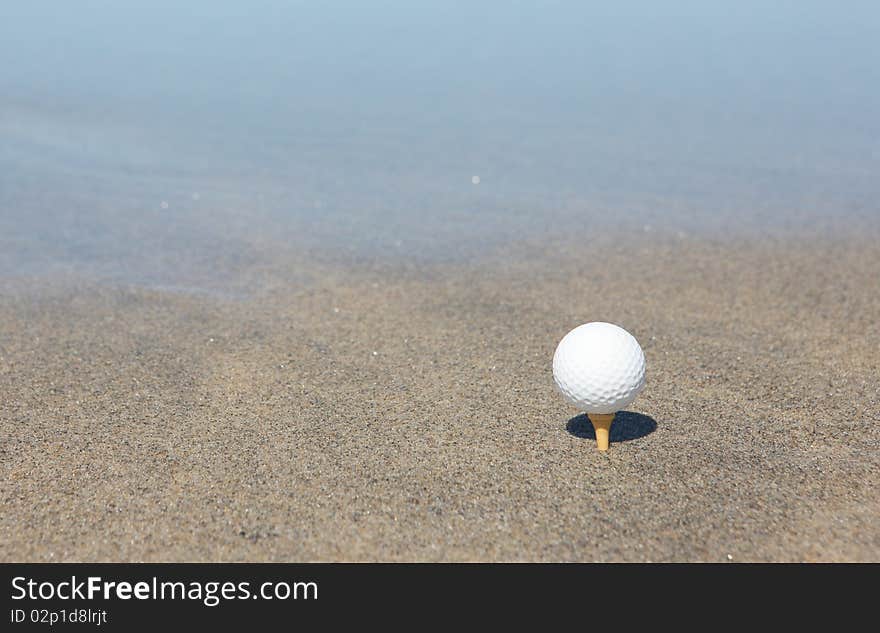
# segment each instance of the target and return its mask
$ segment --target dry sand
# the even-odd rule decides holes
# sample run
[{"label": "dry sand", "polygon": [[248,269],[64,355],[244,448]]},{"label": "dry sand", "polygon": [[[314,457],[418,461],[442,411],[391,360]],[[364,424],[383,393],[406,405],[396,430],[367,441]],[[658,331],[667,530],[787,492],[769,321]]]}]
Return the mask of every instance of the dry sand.
[{"label": "dry sand", "polygon": [[[880,240],[866,237],[715,242],[691,237],[636,236],[616,244],[526,243],[473,263],[418,269],[315,263],[288,285],[285,271],[304,269],[300,260],[253,273],[261,280],[249,296],[211,296],[66,282],[26,291],[24,283],[5,283],[0,302],[0,560],[11,561],[611,560],[615,561],[880,560]],[[549,364],[556,343],[571,327],[596,319],[624,325],[641,341],[648,359],[648,386],[615,425],[608,454],[596,452],[588,426],[554,391]]]}]

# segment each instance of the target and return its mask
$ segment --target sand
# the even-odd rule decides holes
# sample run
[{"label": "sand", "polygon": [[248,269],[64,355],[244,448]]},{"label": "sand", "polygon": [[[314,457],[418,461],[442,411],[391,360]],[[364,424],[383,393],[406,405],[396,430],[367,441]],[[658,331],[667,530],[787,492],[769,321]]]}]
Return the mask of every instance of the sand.
[{"label": "sand", "polygon": [[[0,561],[880,561],[880,241],[874,236],[727,239],[644,233],[608,243],[540,239],[457,264],[411,267],[302,259],[253,272],[252,291],[240,295],[202,294],[72,280],[7,279],[0,294]],[[610,452],[598,453],[588,425],[554,390],[549,364],[556,344],[569,328],[593,319],[619,323],[640,339],[648,360],[648,385],[614,425]]]}]

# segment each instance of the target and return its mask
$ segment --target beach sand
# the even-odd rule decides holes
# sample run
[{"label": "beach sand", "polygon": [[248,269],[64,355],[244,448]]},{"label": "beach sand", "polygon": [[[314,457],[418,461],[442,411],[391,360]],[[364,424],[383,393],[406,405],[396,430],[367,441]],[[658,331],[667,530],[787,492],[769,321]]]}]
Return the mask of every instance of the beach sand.
[{"label": "beach sand", "polygon": [[[875,236],[727,239],[643,233],[612,241],[534,240],[468,261],[411,267],[303,258],[253,270],[252,292],[234,295],[190,293],[80,281],[7,280],[0,295],[0,497],[0,560],[16,561],[880,561],[880,243]],[[570,328],[595,319],[621,324],[639,339],[648,360],[648,386],[613,427],[611,450],[598,453],[588,423],[555,392],[550,367],[555,345]]]}]

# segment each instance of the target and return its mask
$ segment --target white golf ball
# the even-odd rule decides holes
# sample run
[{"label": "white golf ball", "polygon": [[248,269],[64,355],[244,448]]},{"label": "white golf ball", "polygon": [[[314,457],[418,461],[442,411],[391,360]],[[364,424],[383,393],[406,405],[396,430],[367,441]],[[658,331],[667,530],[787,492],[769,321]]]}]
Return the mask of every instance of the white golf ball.
[{"label": "white golf ball", "polygon": [[645,384],[645,357],[640,345],[633,336],[619,326],[602,322],[594,322],[582,325],[569,332],[558,345],[553,358],[553,377],[560,391],[568,401],[587,413],[605,414],[617,412],[633,402]]}]

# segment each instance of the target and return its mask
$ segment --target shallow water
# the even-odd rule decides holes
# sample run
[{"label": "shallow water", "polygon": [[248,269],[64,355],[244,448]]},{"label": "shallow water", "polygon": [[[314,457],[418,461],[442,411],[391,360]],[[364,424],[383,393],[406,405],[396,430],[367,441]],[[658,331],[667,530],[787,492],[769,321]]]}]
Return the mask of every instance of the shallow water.
[{"label": "shallow water", "polygon": [[582,233],[584,240],[613,231],[695,232],[716,235],[835,231],[880,225],[880,12],[870,3],[848,3],[844,14],[830,2],[752,3],[712,7],[705,3],[534,3],[374,3],[206,2],[135,2],[36,2],[5,9],[0,25],[0,249],[0,277],[68,275],[191,290],[221,286],[239,273],[306,256],[412,262],[459,261],[527,237]]}]

